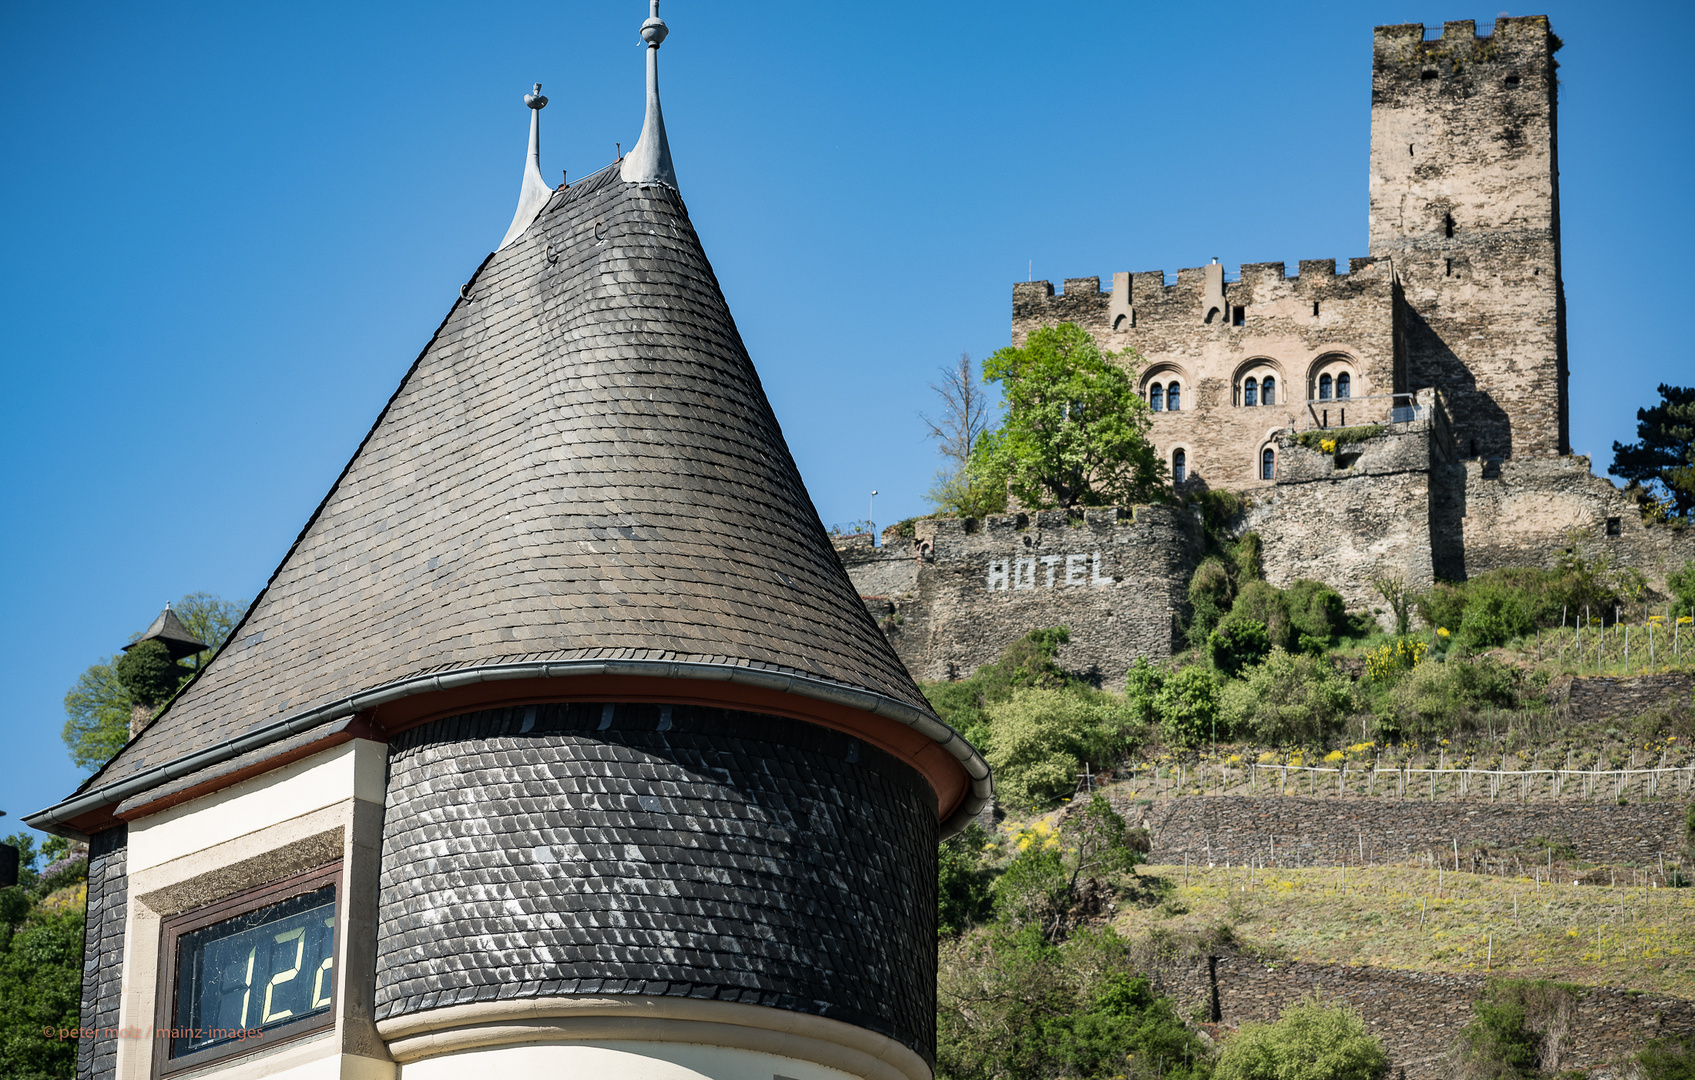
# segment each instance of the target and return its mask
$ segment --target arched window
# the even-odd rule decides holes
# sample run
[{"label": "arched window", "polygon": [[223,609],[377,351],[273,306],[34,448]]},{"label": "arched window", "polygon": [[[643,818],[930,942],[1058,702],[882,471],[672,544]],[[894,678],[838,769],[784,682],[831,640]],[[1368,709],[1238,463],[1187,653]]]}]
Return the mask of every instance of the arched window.
[{"label": "arched window", "polygon": [[1186,478],[1186,452],[1182,449],[1178,449],[1173,452],[1172,461],[1172,475],[1175,483],[1183,483]]},{"label": "arched window", "polygon": [[1153,383],[1149,389],[1149,402],[1151,410],[1156,412],[1164,410],[1164,397],[1162,385],[1158,383]]},{"label": "arched window", "polygon": [[1265,376],[1262,382],[1262,388],[1261,397],[1263,405],[1270,406],[1275,404],[1275,379],[1271,376]]},{"label": "arched window", "polygon": [[1343,372],[1337,375],[1336,384],[1336,397],[1339,399],[1348,399],[1351,395],[1351,380],[1350,376],[1347,372]]},{"label": "arched window", "polygon": [[1267,447],[1262,450],[1261,461],[1261,480],[1273,480],[1275,476],[1275,453],[1271,447]]},{"label": "arched window", "polygon": [[1180,388],[1178,383],[1174,381],[1168,385],[1167,394],[1167,411],[1180,411]]},{"label": "arched window", "polygon": [[1244,384],[1243,393],[1243,402],[1244,406],[1256,406],[1258,403],[1258,384],[1256,379],[1249,377]]},{"label": "arched window", "polygon": [[1321,400],[1330,400],[1332,397],[1332,377],[1328,372],[1320,376],[1318,387],[1318,398]]}]

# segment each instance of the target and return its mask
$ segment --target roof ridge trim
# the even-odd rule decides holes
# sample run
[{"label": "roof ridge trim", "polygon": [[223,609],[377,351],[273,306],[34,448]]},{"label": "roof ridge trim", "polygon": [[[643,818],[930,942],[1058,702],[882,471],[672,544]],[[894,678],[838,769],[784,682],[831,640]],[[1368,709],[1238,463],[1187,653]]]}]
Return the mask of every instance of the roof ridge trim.
[{"label": "roof ridge trim", "polygon": [[625,660],[540,661],[471,667],[444,673],[409,677],[298,713],[107,785],[84,792],[23,818],[26,825],[49,832],[72,829],[64,823],[155,787],[311,729],[402,698],[482,682],[526,678],[559,678],[593,675],[622,675],[734,682],[789,693],[855,709],[897,721],[919,732],[949,752],[964,768],[971,779],[970,796],[941,827],[944,837],[963,828],[989,801],[993,793],[992,774],[980,751],[934,714],[888,696],[807,675],[727,664],[687,661]]}]

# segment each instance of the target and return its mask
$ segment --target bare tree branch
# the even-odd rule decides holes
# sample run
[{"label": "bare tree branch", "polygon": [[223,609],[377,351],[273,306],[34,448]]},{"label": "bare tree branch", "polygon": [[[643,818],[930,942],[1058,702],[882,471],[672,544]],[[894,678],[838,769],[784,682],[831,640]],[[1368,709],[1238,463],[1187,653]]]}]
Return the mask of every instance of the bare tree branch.
[{"label": "bare tree branch", "polygon": [[928,429],[928,437],[936,439],[941,453],[952,462],[955,470],[964,470],[979,438],[987,428],[988,396],[976,377],[973,362],[968,353],[962,353],[954,367],[941,369],[941,382],[931,384],[931,389],[943,400],[942,413],[938,420],[919,414]]}]

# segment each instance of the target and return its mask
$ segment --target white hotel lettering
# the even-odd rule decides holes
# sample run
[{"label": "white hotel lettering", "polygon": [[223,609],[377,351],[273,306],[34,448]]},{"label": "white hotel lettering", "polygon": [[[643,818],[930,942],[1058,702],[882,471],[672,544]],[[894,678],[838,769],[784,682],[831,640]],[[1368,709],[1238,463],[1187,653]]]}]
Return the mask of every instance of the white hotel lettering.
[{"label": "white hotel lettering", "polygon": [[1051,589],[1062,583],[1066,587],[1111,585],[1115,579],[1102,573],[1101,554],[1096,552],[989,560],[986,583],[988,591],[1017,590],[1033,590],[1039,586]]}]

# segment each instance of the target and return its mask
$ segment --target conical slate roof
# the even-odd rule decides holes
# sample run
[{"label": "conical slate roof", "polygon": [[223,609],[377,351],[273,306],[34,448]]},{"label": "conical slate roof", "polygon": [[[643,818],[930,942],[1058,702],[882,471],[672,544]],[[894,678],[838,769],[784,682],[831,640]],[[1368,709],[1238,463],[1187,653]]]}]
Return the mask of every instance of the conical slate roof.
[{"label": "conical slate roof", "polygon": [[928,713],[928,705],[863,606],[827,539],[678,193],[665,184],[626,182],[615,165],[555,193],[532,226],[484,263],[227,645],[178,699],[90,783],[101,787],[284,719],[412,676],[499,664],[591,658],[673,660],[793,673]]},{"label": "conical slate roof", "polygon": [[168,604],[142,636],[122,649],[126,652],[143,641],[158,640],[165,646],[173,662],[209,649],[208,645],[195,639]]}]

